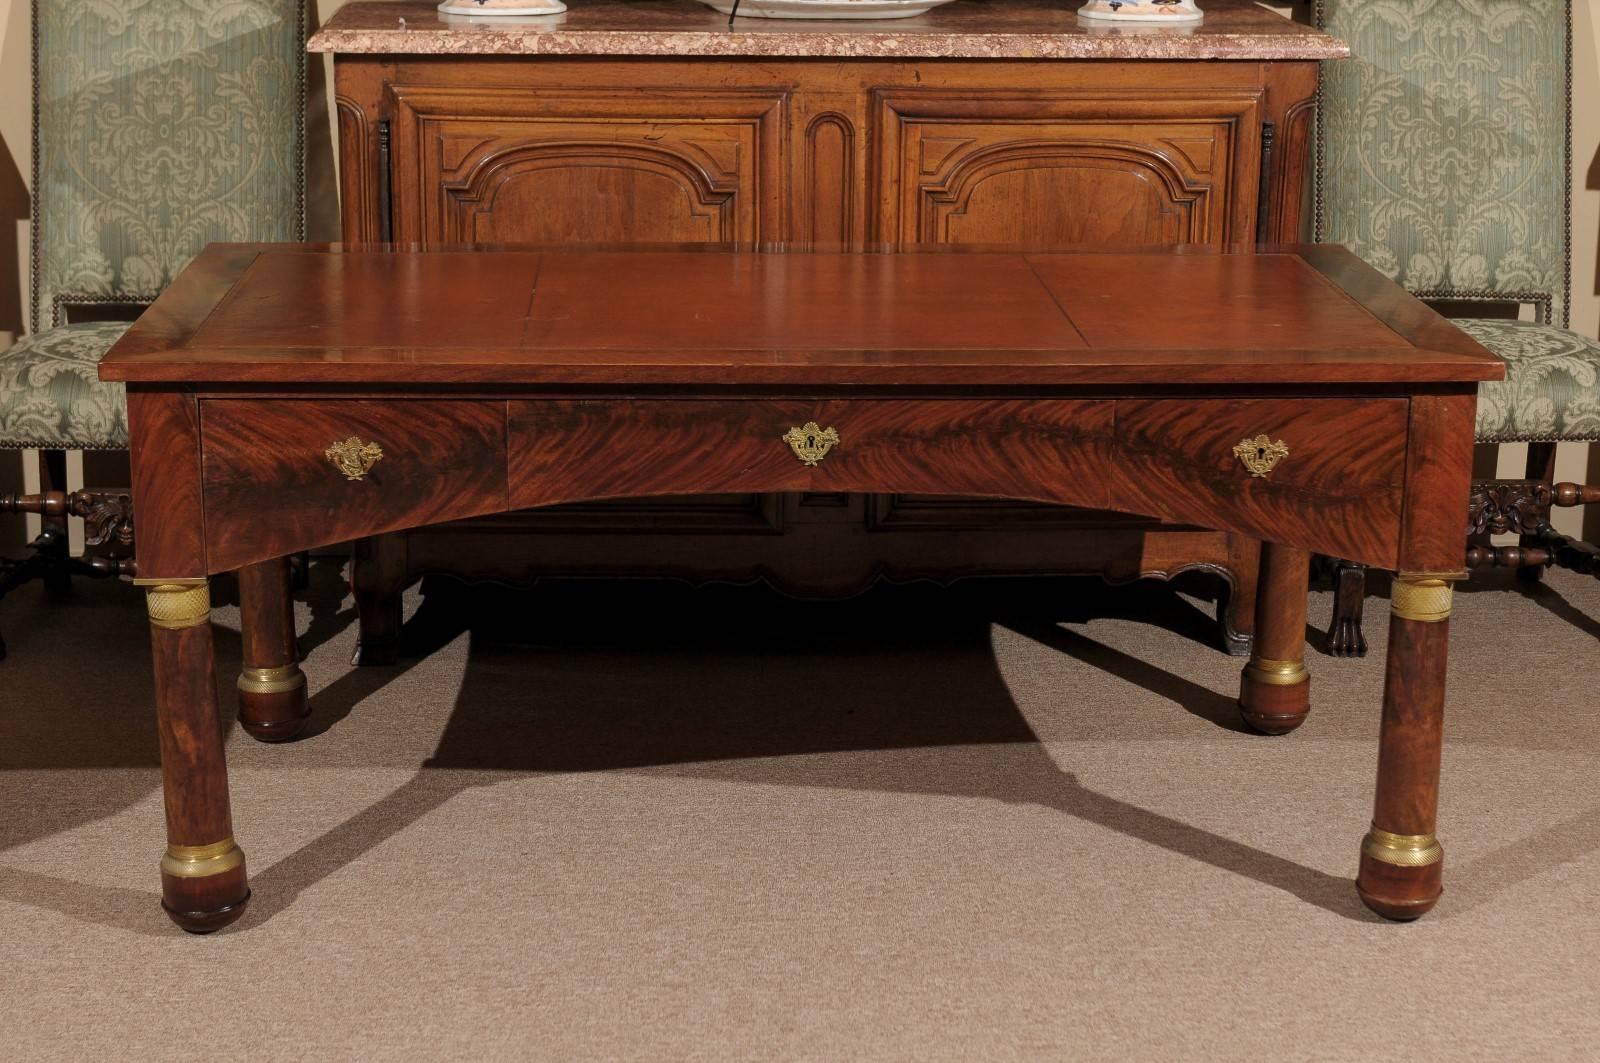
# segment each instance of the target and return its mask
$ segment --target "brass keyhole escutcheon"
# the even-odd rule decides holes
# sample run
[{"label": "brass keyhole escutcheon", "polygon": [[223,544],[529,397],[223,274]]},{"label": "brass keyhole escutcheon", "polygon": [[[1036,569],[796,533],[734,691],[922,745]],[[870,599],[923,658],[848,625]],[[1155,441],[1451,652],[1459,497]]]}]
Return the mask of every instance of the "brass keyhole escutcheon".
[{"label": "brass keyhole escutcheon", "polygon": [[355,435],[345,440],[336,442],[327,448],[325,455],[348,480],[360,482],[383,456],[382,448],[375,442],[364,443]]},{"label": "brass keyhole escutcheon", "polygon": [[804,465],[810,467],[816,467],[841,440],[835,428],[822,429],[815,421],[808,422],[802,427],[791,427],[783,438]]},{"label": "brass keyhole escutcheon", "polygon": [[1233,449],[1233,453],[1239,458],[1253,477],[1266,478],[1289,453],[1289,447],[1282,441],[1272,441],[1267,435],[1263,434],[1251,439],[1244,439]]}]

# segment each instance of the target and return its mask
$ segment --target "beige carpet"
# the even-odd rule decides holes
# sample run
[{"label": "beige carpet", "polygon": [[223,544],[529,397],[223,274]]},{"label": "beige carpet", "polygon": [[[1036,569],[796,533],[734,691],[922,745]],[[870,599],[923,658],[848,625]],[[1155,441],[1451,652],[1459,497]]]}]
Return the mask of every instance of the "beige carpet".
[{"label": "beige carpet", "polygon": [[[0,604],[12,658],[0,666],[0,1059],[444,1060],[1596,1059],[1600,1035],[1600,585],[1560,572],[1528,597],[1504,585],[1459,595],[1441,830],[1448,855],[1446,896],[1432,916],[1408,927],[1381,922],[1361,908],[1349,881],[1371,802],[1385,607],[1373,600],[1368,661],[1313,659],[1316,711],[1300,733],[1277,740],[1239,733],[1232,705],[1239,663],[1210,647],[1199,607],[1160,586],[1113,594],[1081,582],[887,591],[847,604],[797,605],[756,590],[573,586],[499,600],[503,616],[466,634],[460,593],[412,596],[414,635],[437,648],[404,668],[352,671],[353,618],[332,563],[320,564],[301,616],[317,725],[305,741],[269,748],[231,730],[234,810],[257,896],[240,924],[208,939],[181,935],[156,908],[162,818],[141,601],[129,585],[91,585],[52,605],[33,587]],[[237,610],[219,610],[224,677],[238,665]]]}]

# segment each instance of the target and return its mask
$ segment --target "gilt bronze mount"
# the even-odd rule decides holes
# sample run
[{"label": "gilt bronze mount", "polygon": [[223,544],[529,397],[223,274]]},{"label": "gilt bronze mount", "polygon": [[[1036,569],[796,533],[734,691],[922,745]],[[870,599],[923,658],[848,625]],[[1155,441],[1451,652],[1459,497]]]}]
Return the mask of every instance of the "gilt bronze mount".
[{"label": "gilt bronze mount", "polygon": [[1267,435],[1263,434],[1251,439],[1245,439],[1234,447],[1233,452],[1245,466],[1253,477],[1266,478],[1289,454],[1289,447],[1282,441],[1272,441]]},{"label": "gilt bronze mount", "polygon": [[822,429],[815,421],[808,422],[802,427],[792,427],[783,438],[803,464],[809,467],[816,467],[841,440],[835,428]]},{"label": "gilt bronze mount", "polygon": [[364,443],[355,435],[330,445],[325,452],[326,456],[348,480],[361,482],[383,456],[383,451],[377,442]]}]

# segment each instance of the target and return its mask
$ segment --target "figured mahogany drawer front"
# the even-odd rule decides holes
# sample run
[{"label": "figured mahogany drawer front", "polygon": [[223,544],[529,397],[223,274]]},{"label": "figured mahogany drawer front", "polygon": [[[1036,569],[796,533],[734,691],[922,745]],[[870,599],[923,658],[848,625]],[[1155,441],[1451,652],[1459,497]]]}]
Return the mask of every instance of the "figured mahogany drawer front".
[{"label": "figured mahogany drawer front", "polygon": [[879,491],[1007,497],[1104,507],[1110,499],[1108,455],[1114,427],[1111,400],[664,400],[512,401],[509,412],[510,492],[513,509],[589,499],[671,494],[775,491]]},{"label": "figured mahogany drawer front", "polygon": [[208,565],[215,572],[303,549],[393,530],[506,509],[505,453],[505,403],[489,401],[246,400],[214,399],[201,401],[202,466]]},{"label": "figured mahogany drawer front", "polygon": [[1406,399],[1121,400],[1117,408],[1118,463],[1124,477],[1114,507],[1239,532],[1369,564],[1392,567],[1398,557],[1409,405]]}]

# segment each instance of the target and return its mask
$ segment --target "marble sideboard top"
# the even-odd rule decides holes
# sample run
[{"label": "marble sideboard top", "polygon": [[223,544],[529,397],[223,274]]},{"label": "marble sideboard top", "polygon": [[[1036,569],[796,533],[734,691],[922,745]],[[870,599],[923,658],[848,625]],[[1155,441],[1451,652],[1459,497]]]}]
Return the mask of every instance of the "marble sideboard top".
[{"label": "marble sideboard top", "polygon": [[1350,49],[1342,41],[1291,21],[1247,0],[1201,0],[1205,22],[1189,26],[1098,25],[1077,17],[1078,0],[958,0],[917,18],[877,21],[806,21],[740,18],[730,28],[727,17],[693,0],[569,0],[566,14],[536,18],[478,18],[441,15],[429,0],[387,0],[346,4],[308,43],[312,52],[380,54],[816,57],[1031,59],[1320,60],[1347,57]]}]

